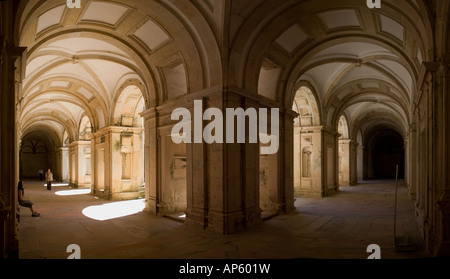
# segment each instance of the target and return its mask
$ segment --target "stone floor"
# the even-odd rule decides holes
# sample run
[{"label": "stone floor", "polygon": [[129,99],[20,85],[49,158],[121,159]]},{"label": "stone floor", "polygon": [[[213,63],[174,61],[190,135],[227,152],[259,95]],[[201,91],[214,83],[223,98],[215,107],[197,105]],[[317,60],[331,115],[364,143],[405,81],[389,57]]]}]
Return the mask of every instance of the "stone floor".
[{"label": "stone floor", "polygon": [[[81,258],[86,259],[281,259],[292,258],[345,259],[365,259],[371,254],[366,251],[369,244],[378,244],[381,248],[381,259],[408,259],[425,257],[422,241],[414,217],[413,202],[407,198],[407,188],[400,184],[399,191],[397,221],[397,236],[408,236],[414,238],[417,248],[415,252],[396,252],[393,233],[395,185],[393,181],[380,181],[366,182],[353,187],[341,187],[341,192],[332,197],[322,198],[297,198],[295,203],[297,211],[291,214],[274,217],[244,231],[231,235],[222,235],[211,231],[189,226],[168,218],[156,217],[144,212],[132,213],[141,209],[142,201],[132,203],[116,203],[98,199],[81,191],[74,190],[65,185],[54,185],[52,191],[48,191],[42,182],[28,181],[25,185],[25,197],[33,201],[41,217],[32,218],[28,208],[21,208],[20,237],[20,259],[65,259],[70,255],[65,251],[70,244],[77,244],[81,249]],[[132,215],[114,218],[115,207],[119,207],[119,213],[126,211]],[[100,217],[101,209],[106,209],[108,216]]]}]

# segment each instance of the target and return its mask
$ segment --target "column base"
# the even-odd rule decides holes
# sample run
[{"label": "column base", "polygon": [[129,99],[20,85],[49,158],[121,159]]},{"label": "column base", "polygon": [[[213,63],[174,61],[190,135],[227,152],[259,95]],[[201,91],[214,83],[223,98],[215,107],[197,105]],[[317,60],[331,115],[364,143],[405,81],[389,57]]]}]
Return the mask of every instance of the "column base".
[{"label": "column base", "polygon": [[133,200],[138,199],[140,196],[140,192],[121,192],[119,193],[113,193],[111,194],[109,199],[115,201]]},{"label": "column base", "polygon": [[327,187],[324,192],[324,197],[327,197],[332,196],[338,193],[339,192],[339,188],[337,187]]},{"label": "column base", "polygon": [[69,182],[69,187],[76,189],[87,189],[91,188],[92,185],[89,183],[82,183],[78,184],[78,183]]},{"label": "column base", "polygon": [[186,213],[185,224],[194,226],[201,227],[204,229],[208,227],[208,211],[204,209],[198,208],[192,208],[194,209],[187,210]]},{"label": "column base", "polygon": [[297,191],[296,190],[296,195],[300,197],[324,197],[326,196],[326,192],[322,190],[323,191],[315,190],[308,190],[302,189]]},{"label": "column base", "polygon": [[159,210],[158,209],[157,202],[155,198],[149,198],[144,201],[145,207],[143,211],[146,212],[156,215],[157,215]]},{"label": "column base", "polygon": [[252,209],[247,211],[246,217],[242,211],[226,213],[214,211],[210,211],[208,215],[208,228],[216,232],[219,232],[223,234],[232,234],[244,230],[244,229],[258,224],[262,222],[261,216],[261,212],[259,209],[257,210]]}]

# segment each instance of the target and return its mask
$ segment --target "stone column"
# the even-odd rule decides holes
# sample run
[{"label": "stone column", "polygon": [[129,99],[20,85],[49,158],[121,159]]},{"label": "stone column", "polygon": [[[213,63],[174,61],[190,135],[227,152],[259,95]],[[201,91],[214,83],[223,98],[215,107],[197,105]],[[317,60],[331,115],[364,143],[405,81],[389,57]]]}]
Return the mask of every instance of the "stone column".
[{"label": "stone column", "polygon": [[450,157],[449,138],[450,140],[450,113],[448,108],[450,107],[450,99],[448,95],[450,91],[450,54],[446,53],[443,57],[441,57],[439,63],[434,63],[427,66],[431,70],[436,70],[433,75],[434,86],[433,93],[434,102],[436,109],[434,116],[435,129],[433,129],[433,136],[434,140],[433,145],[433,163],[436,167],[433,168],[433,192],[430,194],[432,198],[429,202],[431,203],[434,217],[433,224],[430,230],[433,234],[431,242],[434,247],[432,246],[433,254],[437,256],[450,256],[450,174],[448,168]]},{"label": "stone column", "polygon": [[141,140],[140,136],[142,132],[142,128],[118,127],[111,126],[100,130],[92,135],[93,149],[95,153],[91,162],[94,166],[94,172],[96,180],[93,181],[94,185],[92,188],[95,195],[106,199],[117,200],[125,200],[138,198],[140,194],[140,188],[143,182],[142,172],[143,160],[143,153],[141,149]]},{"label": "stone column", "polygon": [[293,163],[294,143],[293,137],[294,129],[294,119],[299,116],[295,114],[290,110],[285,110],[281,112],[280,125],[280,144],[278,154],[280,154],[280,159],[278,165],[280,176],[279,185],[279,193],[277,201],[277,212],[280,214],[285,214],[295,210],[294,201],[295,203],[294,188],[294,167]]},{"label": "stone column", "polygon": [[408,185],[409,187],[409,195],[412,200],[416,200],[417,190],[417,181],[416,177],[417,167],[417,134],[415,126],[416,126],[415,123],[411,125],[408,137],[408,147],[409,157],[408,155],[409,163],[408,179],[409,181]]},{"label": "stone column", "polygon": [[158,191],[159,173],[160,166],[158,163],[158,155],[159,145],[157,133],[158,123],[158,114],[155,108],[145,110],[140,116],[144,118],[145,132],[144,152],[145,162],[145,211],[158,215],[159,211],[158,207],[159,201],[159,189]]},{"label": "stone column", "polygon": [[[261,212],[259,205],[259,143],[249,143],[248,136],[245,143],[236,143],[236,136],[234,143],[215,143],[209,144],[205,147],[206,151],[203,158],[206,169],[200,172],[206,176],[208,203],[208,226],[214,230],[227,234],[235,232],[252,225],[261,222],[260,216]],[[210,95],[205,107],[215,107],[220,109],[224,114],[224,131],[228,124],[225,113],[228,108],[254,108],[258,109],[259,105],[255,100],[248,97],[245,93],[235,89],[225,88],[213,97]],[[202,158],[196,158],[198,154],[192,154],[194,160],[202,160]],[[249,133],[248,122],[245,131],[247,136]],[[269,193],[273,187],[276,187],[276,185],[269,185]],[[188,191],[194,186],[188,184]],[[197,175],[194,169],[193,176]],[[228,134],[225,130],[224,137]],[[237,131],[235,127],[235,137]]]},{"label": "stone column", "polygon": [[62,147],[57,150],[58,177],[60,178],[61,182],[68,182],[69,180],[69,147]]},{"label": "stone column", "polygon": [[91,188],[91,145],[90,141],[77,141],[69,144],[70,161],[69,161],[71,174],[70,175],[70,186],[76,188]]},{"label": "stone column", "polygon": [[360,143],[357,148],[357,167],[356,165],[357,171],[357,180],[362,180],[364,179],[363,168],[364,170],[363,164],[364,166],[364,161],[363,157],[365,153],[364,150],[365,148]]},{"label": "stone column", "polygon": [[[294,207],[294,122],[295,114],[281,109],[279,113],[280,118],[279,123],[279,146],[278,151],[274,154],[260,155],[259,170],[260,179],[259,180],[259,195],[260,207],[262,210],[263,218],[273,215],[282,214],[292,211]],[[270,122],[267,127],[270,127]],[[296,129],[298,133],[300,131]]]},{"label": "stone column", "polygon": [[0,161],[0,227],[0,258],[10,257],[13,258],[18,258],[18,242],[19,236],[17,232],[18,223],[16,218],[17,214],[17,182],[18,182],[16,129],[16,111],[18,100],[17,96],[21,83],[24,71],[23,64],[25,53],[25,49],[15,45],[14,35],[15,17],[15,11],[17,3],[14,1],[1,1],[0,4],[0,132],[0,152],[1,156]]},{"label": "stone column", "polygon": [[337,163],[338,155],[338,133],[324,128],[322,135],[322,152],[323,160],[322,164],[323,178],[324,178],[322,188],[323,196],[329,196],[334,194],[339,191],[338,172],[338,161]]},{"label": "stone column", "polygon": [[109,198],[110,192],[110,180],[109,169],[108,167],[110,163],[110,152],[108,152],[109,143],[110,141],[108,136],[104,135],[104,131],[99,131],[90,135],[91,149],[91,174],[92,180],[91,187],[91,191],[96,197],[105,198]]},{"label": "stone column", "polygon": [[338,156],[339,162],[338,166],[339,168],[339,186],[350,186],[350,162],[351,140],[345,139],[339,139],[339,158]]},{"label": "stone column", "polygon": [[358,158],[357,160],[358,152],[358,143],[353,140],[350,143],[350,186],[353,186],[358,184],[357,169],[357,164]]},{"label": "stone column", "polygon": [[[210,153],[217,154],[214,156],[221,156],[220,151],[217,147],[218,144],[214,144],[213,148],[203,141],[195,143],[196,142],[186,144],[186,152],[187,198],[186,223],[199,226],[206,228],[209,226],[208,216],[210,208],[210,193],[213,191],[209,188],[210,183],[212,187],[218,187],[220,182],[220,169],[217,169],[216,177],[209,177],[209,170],[211,162],[209,162],[208,157]],[[213,107],[221,108],[220,95],[220,91],[218,92],[214,92],[216,96],[208,102],[205,97],[197,98],[203,101],[203,108],[201,112],[203,113],[206,107]],[[192,140],[194,137],[194,126],[193,122],[191,126],[192,136]],[[191,105],[189,108],[192,116],[194,116],[194,109]],[[215,157],[218,161],[222,159],[221,157]],[[201,125],[203,129],[203,122]]]},{"label": "stone column", "polygon": [[[183,151],[185,151],[186,173],[186,216],[185,223],[199,226],[228,234],[261,222],[261,199],[265,202],[269,212],[284,213],[292,210],[294,204],[292,157],[293,116],[283,111],[279,111],[278,127],[278,153],[267,155],[266,169],[267,183],[265,188],[260,187],[260,150],[266,146],[258,141],[257,131],[255,142],[248,140],[256,125],[249,127],[247,119],[244,132],[246,141],[242,143],[237,142],[237,131],[235,124],[233,141],[227,143],[227,134],[232,135],[227,129],[227,109],[241,109],[245,112],[249,109],[255,109],[259,117],[259,108],[266,108],[268,113],[267,134],[271,135],[270,110],[274,105],[268,101],[263,101],[257,96],[236,88],[225,88],[217,86],[164,104],[158,107],[149,109],[140,115],[145,118],[146,198],[146,210],[156,215],[164,215],[171,206],[167,187],[171,187],[166,167],[174,154],[179,166],[183,165]],[[191,141],[174,146],[171,142],[171,129],[182,120],[171,120],[171,113],[178,108],[185,108],[191,115],[190,131]],[[213,119],[202,118],[210,111],[221,112],[223,128],[223,137],[221,141],[205,142],[203,135],[204,129],[212,123]],[[172,170],[181,175],[181,169]],[[193,105],[201,103],[200,107]],[[197,129],[200,134],[194,133]],[[177,150],[178,155],[173,151]]]}]

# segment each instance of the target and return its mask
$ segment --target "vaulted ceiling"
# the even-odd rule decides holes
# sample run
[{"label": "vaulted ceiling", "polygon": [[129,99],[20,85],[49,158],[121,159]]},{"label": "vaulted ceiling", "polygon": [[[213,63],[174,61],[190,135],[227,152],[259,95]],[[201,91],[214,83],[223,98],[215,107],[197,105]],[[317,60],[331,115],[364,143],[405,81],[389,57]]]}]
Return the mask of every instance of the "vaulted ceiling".
[{"label": "vaulted ceiling", "polygon": [[28,47],[26,74],[22,87],[20,120],[22,131],[44,129],[55,131],[62,136],[66,131],[71,140],[77,140],[82,117],[90,117],[94,130],[118,123],[117,107],[124,108],[121,93],[130,94],[130,106],[137,107],[137,101],[131,96],[140,90],[145,107],[157,106],[190,93],[225,84],[242,88],[277,106],[292,108],[295,94],[300,87],[307,85],[314,94],[319,110],[321,125],[337,128],[338,119],[345,114],[349,125],[353,130],[367,129],[384,121],[405,135],[410,123],[411,108],[424,62],[432,57],[433,46],[430,23],[423,0],[383,0],[383,9],[369,9],[363,0],[336,1],[332,0],[302,1],[298,0],[282,1],[269,0],[221,1],[206,0],[186,1],[137,1],[105,1],[83,0],[81,9],[69,9],[63,0],[43,1],[31,0],[22,7],[22,15],[18,29],[21,38],[20,45]]},{"label": "vaulted ceiling", "polygon": [[[203,49],[207,45],[197,41],[176,16],[183,7],[168,7],[158,1],[81,1],[81,8],[69,8],[64,1],[44,1],[32,0],[23,6],[19,29],[20,45],[28,47],[26,73],[21,92],[21,109],[20,121],[23,134],[27,129],[56,130],[62,135],[66,130],[71,140],[78,140],[82,117],[88,116],[95,130],[118,123],[118,107],[124,113],[135,116],[136,112],[123,104],[129,101],[131,108],[142,102],[136,99],[135,92],[139,92],[147,108],[192,91],[196,91],[208,86],[214,75],[206,74],[209,63],[204,55],[197,52],[199,44]],[[188,12],[195,6],[189,5],[183,12]],[[186,71],[198,73],[189,77]],[[125,99],[121,94],[129,94]]]},{"label": "vaulted ceiling", "polygon": [[[411,108],[417,93],[417,84],[424,70],[423,62],[432,60],[433,52],[432,30],[426,7],[422,1],[382,1],[382,9],[369,9],[364,1],[324,1],[308,1],[258,2],[253,10],[245,14],[246,18],[240,30],[236,31],[234,46],[242,51],[232,59],[232,72],[237,73],[236,81],[250,91],[257,90],[259,94],[271,100],[288,107],[299,87],[307,85],[313,89],[321,111],[322,125],[335,129],[341,116],[345,115],[354,131],[353,138],[356,138],[356,131],[387,122],[404,136],[410,125]],[[236,2],[236,9],[242,8]],[[245,40],[246,36],[253,40]],[[247,7],[244,11],[252,10]],[[372,120],[368,121],[370,115]]]}]

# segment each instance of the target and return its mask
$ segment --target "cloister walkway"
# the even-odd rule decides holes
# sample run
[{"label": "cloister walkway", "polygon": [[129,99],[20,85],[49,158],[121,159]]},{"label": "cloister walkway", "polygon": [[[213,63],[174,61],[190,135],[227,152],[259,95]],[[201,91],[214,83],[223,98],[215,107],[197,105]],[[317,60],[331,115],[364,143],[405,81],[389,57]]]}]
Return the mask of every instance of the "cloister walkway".
[{"label": "cloister walkway", "polygon": [[[81,249],[81,258],[86,259],[273,259],[300,258],[339,259],[365,259],[370,255],[366,251],[369,244],[378,244],[381,248],[381,258],[388,259],[425,258],[423,245],[415,219],[413,202],[407,197],[406,185],[400,185],[398,202],[397,233],[413,237],[417,245],[416,252],[395,252],[393,238],[395,183],[392,181],[376,181],[366,182],[353,187],[341,187],[341,191],[335,196],[324,198],[297,198],[295,203],[297,211],[291,214],[274,217],[244,231],[230,235],[225,235],[191,226],[167,218],[157,217],[141,211],[143,204],[141,199],[131,202],[114,202],[98,199],[83,190],[71,189],[66,184],[55,184],[51,192],[47,190],[42,181],[26,181],[26,198],[31,199],[41,214],[40,218],[33,218],[27,208],[21,208],[20,233],[20,259],[65,259],[70,255],[66,251],[69,244],[78,244]],[[119,217],[121,213],[131,215]]]}]

